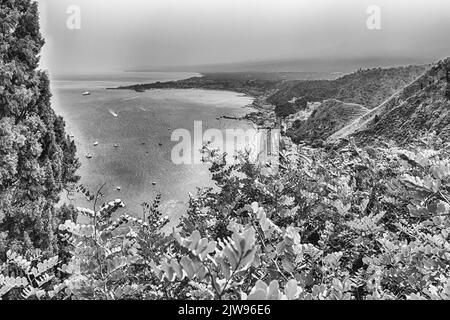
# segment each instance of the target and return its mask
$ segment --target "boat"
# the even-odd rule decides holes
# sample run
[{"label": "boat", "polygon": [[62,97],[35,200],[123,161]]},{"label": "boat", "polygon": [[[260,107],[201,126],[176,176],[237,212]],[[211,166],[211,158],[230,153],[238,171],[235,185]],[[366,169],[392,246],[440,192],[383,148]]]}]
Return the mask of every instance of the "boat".
[{"label": "boat", "polygon": [[115,189],[117,189],[117,191],[121,191],[121,187],[119,186]]},{"label": "boat", "polygon": [[88,96],[92,94],[88,91],[82,93],[83,96]]},{"label": "boat", "polygon": [[120,146],[118,144],[114,144],[114,148],[118,148]]},{"label": "boat", "polygon": [[94,146],[98,146],[99,142],[95,141],[97,142],[94,142],[93,146],[94,144]]},{"label": "boat", "polygon": [[161,143],[159,143],[159,146],[163,146],[163,144]]},{"label": "boat", "polygon": [[223,119],[236,120],[240,120],[240,119],[236,117],[226,116],[222,116]]},{"label": "boat", "polygon": [[88,159],[92,159],[90,158],[94,157],[90,154],[88,153],[84,156]]},{"label": "boat", "polygon": [[137,92],[142,93],[146,91],[147,90],[139,88],[134,90]]}]

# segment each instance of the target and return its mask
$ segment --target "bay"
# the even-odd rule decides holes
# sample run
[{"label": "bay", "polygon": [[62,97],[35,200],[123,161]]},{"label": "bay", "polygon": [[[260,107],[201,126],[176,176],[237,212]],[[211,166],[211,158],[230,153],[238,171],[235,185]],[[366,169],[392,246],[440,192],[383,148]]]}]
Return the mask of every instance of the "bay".
[{"label": "bay", "polygon": [[[77,146],[77,154],[82,165],[78,173],[82,176],[80,183],[93,192],[105,183],[103,203],[119,198],[126,203],[126,208],[121,210],[138,217],[142,212],[141,204],[145,201],[151,204],[158,193],[162,195],[162,211],[171,217],[176,218],[185,211],[189,192],[194,193],[198,187],[212,187],[211,176],[206,165],[175,165],[171,158],[172,148],[179,142],[171,141],[172,131],[178,129],[187,129],[193,134],[195,121],[202,121],[203,130],[212,129],[247,129],[253,126],[248,122],[220,118],[224,116],[239,117],[248,113],[252,110],[246,106],[252,102],[253,98],[234,92],[187,89],[152,90],[140,93],[127,90],[106,90],[106,88],[138,83],[177,80],[197,75],[188,73],[116,73],[93,75],[56,77],[52,80],[53,106],[57,113],[65,117],[67,134],[73,136]],[[85,207],[91,206],[80,194],[69,198],[64,195],[62,201]],[[86,91],[90,91],[89,97],[81,94]],[[90,159],[86,158],[87,154],[92,155]]]}]

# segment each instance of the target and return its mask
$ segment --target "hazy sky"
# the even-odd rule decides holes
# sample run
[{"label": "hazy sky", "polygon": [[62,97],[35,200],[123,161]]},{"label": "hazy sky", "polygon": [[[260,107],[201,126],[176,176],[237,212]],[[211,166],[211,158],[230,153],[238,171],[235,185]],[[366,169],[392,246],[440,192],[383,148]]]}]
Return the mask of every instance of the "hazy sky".
[{"label": "hazy sky", "polygon": [[[154,67],[170,65],[188,65],[300,57],[391,56],[417,57],[434,59],[450,55],[450,1],[445,0],[247,0],[37,0],[40,4],[42,28],[47,44],[43,53],[42,67],[48,68],[54,73],[121,70],[138,67]],[[378,5],[381,10],[381,30],[368,30],[366,23],[369,15],[366,11],[370,5]],[[81,8],[81,29],[70,30],[66,25],[69,15],[66,11],[71,4]]]}]

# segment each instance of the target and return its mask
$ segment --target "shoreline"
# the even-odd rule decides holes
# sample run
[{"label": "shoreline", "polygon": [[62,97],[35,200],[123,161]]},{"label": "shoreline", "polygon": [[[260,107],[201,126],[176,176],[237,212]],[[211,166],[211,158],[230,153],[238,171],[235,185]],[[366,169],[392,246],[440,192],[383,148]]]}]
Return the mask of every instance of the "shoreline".
[{"label": "shoreline", "polygon": [[275,122],[268,109],[271,104],[267,102],[267,97],[274,92],[276,86],[280,83],[278,79],[265,80],[254,78],[250,79],[242,74],[232,73],[222,74],[199,74],[202,76],[197,76],[181,80],[173,81],[146,83],[115,87],[105,88],[108,90],[129,90],[141,93],[154,90],[176,90],[180,89],[185,90],[206,90],[226,92],[230,92],[251,98],[252,102],[243,107],[250,109],[250,112],[244,116],[240,117],[221,116],[220,119],[236,120],[240,121],[244,120],[250,123],[257,129],[261,127],[273,126]]}]

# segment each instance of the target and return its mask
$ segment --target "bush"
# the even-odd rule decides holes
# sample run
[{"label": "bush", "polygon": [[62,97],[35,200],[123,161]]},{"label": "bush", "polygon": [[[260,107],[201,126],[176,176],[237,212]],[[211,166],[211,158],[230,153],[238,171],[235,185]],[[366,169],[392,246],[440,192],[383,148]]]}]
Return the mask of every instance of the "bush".
[{"label": "bush", "polygon": [[54,266],[55,260],[48,262],[38,275],[54,281],[45,289],[38,280],[33,282],[31,263],[11,258],[1,267],[4,274],[19,269],[23,270],[27,282],[15,271],[16,278],[0,278],[0,289],[2,293],[14,283],[15,289],[21,288],[24,298],[39,294],[41,298],[105,299],[326,299],[450,299],[449,267],[450,253],[450,163],[447,145],[432,135],[420,139],[414,147],[402,149],[389,145],[359,148],[351,141],[344,147],[327,150],[299,147],[298,152],[281,153],[279,172],[262,171],[244,156],[239,164],[228,166],[223,157],[205,149],[213,178],[221,190],[203,189],[190,198],[189,209],[170,236],[157,231],[167,222],[157,210],[158,198],[143,220],[122,215],[118,220],[110,220],[112,213],[123,204],[118,200],[96,210],[78,209],[79,213],[90,217],[92,223],[84,225],[69,221],[60,227],[61,237],[70,247]]}]

